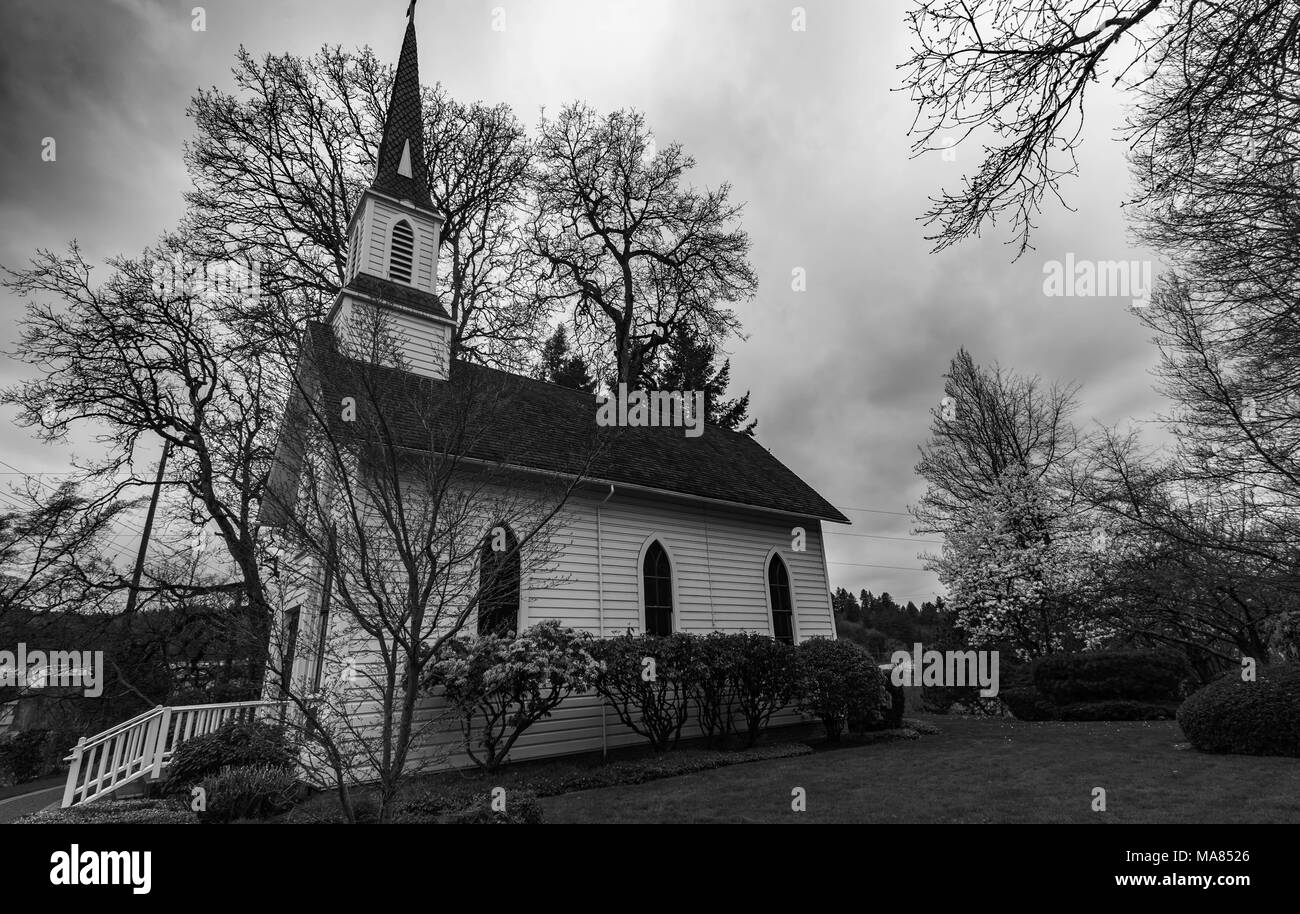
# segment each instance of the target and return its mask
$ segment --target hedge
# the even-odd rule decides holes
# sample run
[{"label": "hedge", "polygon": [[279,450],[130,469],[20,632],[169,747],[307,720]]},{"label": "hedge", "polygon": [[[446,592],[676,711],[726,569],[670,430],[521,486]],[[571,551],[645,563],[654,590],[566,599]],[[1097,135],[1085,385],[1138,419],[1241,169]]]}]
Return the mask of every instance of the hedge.
[{"label": "hedge", "polygon": [[1197,748],[1205,752],[1300,757],[1300,664],[1293,663],[1258,668],[1254,682],[1243,682],[1239,671],[1234,671],[1207,685],[1189,697],[1178,710],[1177,719],[1188,740]]}]

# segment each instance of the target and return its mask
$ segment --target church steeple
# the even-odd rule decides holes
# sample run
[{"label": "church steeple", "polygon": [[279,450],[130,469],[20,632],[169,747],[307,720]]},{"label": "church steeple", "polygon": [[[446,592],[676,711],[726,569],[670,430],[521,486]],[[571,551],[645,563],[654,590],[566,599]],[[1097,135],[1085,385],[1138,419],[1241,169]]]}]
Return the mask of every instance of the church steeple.
[{"label": "church steeple", "polygon": [[423,125],[412,0],[403,44],[388,105],[374,182],[363,192],[347,228],[348,254],[342,284],[328,319],[339,340],[353,353],[378,352],[373,340],[377,325],[388,338],[383,361],[392,361],[417,374],[442,379],[448,377],[456,315],[448,315],[436,296],[438,246],[443,220],[431,202],[423,143]]},{"label": "church steeple", "polygon": [[432,208],[428,187],[428,177],[423,148],[423,126],[413,1],[408,11],[408,21],[388,105],[378,158],[378,164],[372,188],[381,193],[403,200],[410,200],[418,205]]}]

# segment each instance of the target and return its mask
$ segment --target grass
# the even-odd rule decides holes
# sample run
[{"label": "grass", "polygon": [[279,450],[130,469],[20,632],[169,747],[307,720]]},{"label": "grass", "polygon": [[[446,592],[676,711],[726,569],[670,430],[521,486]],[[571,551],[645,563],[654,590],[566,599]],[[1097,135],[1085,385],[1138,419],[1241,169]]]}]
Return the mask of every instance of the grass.
[{"label": "grass", "polygon": [[[1007,718],[930,717],[942,734],[909,741],[891,741],[808,756],[752,763],[642,784],[570,793],[541,800],[546,823],[651,822],[1056,823],[1300,823],[1300,759],[1203,754],[1189,747],[1175,722],[1023,722]],[[807,812],[791,812],[791,790],[796,786],[806,790]],[[1094,787],[1106,789],[1106,812],[1091,811]]]},{"label": "grass", "polygon": [[[658,755],[645,745],[614,748],[606,758],[599,753],[513,763],[490,775],[472,769],[441,771],[409,776],[401,785],[394,805],[399,810],[413,803],[416,807],[435,805],[481,804],[495,786],[512,793],[541,798],[571,791],[641,783],[695,772],[813,753],[814,746],[801,741],[805,734],[822,732],[819,724],[776,729],[754,748],[707,749],[700,740],[684,740],[676,750]],[[343,820],[335,793],[327,791],[313,795],[282,819],[289,822],[330,822]],[[362,787],[352,793],[360,819],[372,818],[378,804],[374,789]],[[865,734],[869,737],[890,736],[898,730],[885,734]]]}]

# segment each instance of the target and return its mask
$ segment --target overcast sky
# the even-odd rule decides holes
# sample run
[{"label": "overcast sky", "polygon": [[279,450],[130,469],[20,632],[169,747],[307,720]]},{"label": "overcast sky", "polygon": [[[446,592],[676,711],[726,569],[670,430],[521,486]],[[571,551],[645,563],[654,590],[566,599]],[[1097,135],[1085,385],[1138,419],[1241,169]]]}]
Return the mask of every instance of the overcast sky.
[{"label": "overcast sky", "polygon": [[[1081,420],[1110,423],[1149,419],[1162,405],[1149,374],[1156,355],[1124,298],[1045,297],[1043,261],[1152,259],[1129,240],[1120,206],[1130,186],[1122,148],[1113,135],[1123,110],[1101,85],[1090,103],[1079,177],[1064,187],[1073,211],[1051,208],[1040,218],[1035,251],[1015,262],[1004,231],[934,255],[918,220],[928,198],[975,166],[975,149],[911,160],[907,130],[914,115],[897,66],[908,58],[907,0],[814,0],[804,3],[806,32],[792,31],[792,3],[766,0],[421,0],[417,12],[422,80],[442,83],[456,99],[509,103],[527,124],[575,98],[604,110],[631,106],[643,110],[660,143],[676,139],[699,161],[693,180],[706,186],[729,180],[744,210],[761,290],[740,312],[748,339],[731,343],[733,390],[750,390],[761,443],[851,517],[853,527],[828,527],[831,585],[890,592],[901,601],[928,599],[940,586],[920,565],[905,510],[923,490],[913,470],[949,358],[963,345],[980,361],[1083,384]],[[255,53],[310,53],[324,44],[371,45],[384,60],[396,62],[407,0],[255,0],[206,3],[206,32],[191,31],[193,0],[4,0],[0,18],[0,265],[22,266],[37,247],[61,248],[75,237],[91,259],[137,252],[180,219],[187,180],[180,149],[193,130],[184,110],[198,86],[233,87],[229,69],[240,43]],[[0,438],[0,471],[59,474],[76,448],[50,448],[17,429]],[[12,352],[21,303],[0,291],[0,341]],[[28,369],[4,358],[0,383],[10,384]],[[57,141],[57,162],[40,160],[45,136]],[[794,268],[806,270],[807,291],[790,289]],[[491,28],[496,7],[505,11],[505,31]]]}]

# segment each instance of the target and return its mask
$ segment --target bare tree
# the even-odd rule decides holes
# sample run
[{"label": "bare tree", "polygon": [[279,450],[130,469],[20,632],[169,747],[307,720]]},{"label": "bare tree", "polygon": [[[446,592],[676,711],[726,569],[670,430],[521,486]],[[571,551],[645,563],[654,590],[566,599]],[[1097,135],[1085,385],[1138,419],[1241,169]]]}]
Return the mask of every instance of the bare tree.
[{"label": "bare tree", "polygon": [[1070,421],[1077,404],[1077,386],[1048,385],[1036,377],[1025,377],[998,367],[982,368],[963,348],[955,355],[946,374],[943,401],[934,409],[930,440],[923,445],[916,470],[928,483],[923,499],[911,509],[918,532],[943,534],[945,546],[940,554],[922,556],[927,566],[938,573],[950,590],[963,628],[986,642],[1008,641],[1028,657],[1093,641],[1102,634],[1085,609],[1095,596],[1093,566],[1087,546],[1087,506],[1076,497],[1072,476],[1082,441]]},{"label": "bare tree", "polygon": [[1200,463],[1196,451],[1205,445],[1182,445],[1169,454],[1142,449],[1136,434],[1109,430],[1097,437],[1078,491],[1099,511],[1117,541],[1134,545],[1116,554],[1107,571],[1116,626],[1138,639],[1173,645],[1185,651],[1205,678],[1247,655],[1263,662],[1300,656],[1300,577],[1296,575],[1298,539],[1284,512],[1234,477],[1233,461]]},{"label": "bare tree", "polygon": [[[307,58],[288,54],[257,59],[241,48],[233,70],[235,93],[214,88],[197,93],[189,109],[198,130],[185,155],[195,188],[188,195],[190,230],[203,240],[208,259],[244,258],[262,265],[263,304],[281,306],[265,315],[288,338],[297,338],[305,320],[322,316],[345,277],[348,223],[360,195],[374,173],[393,73],[368,48],[353,52],[327,47]],[[524,130],[507,106],[458,103],[438,87],[423,91],[430,198],[445,220],[440,240],[438,295],[448,313],[456,316],[455,345],[467,358],[518,370],[538,346],[544,315],[529,295],[518,294],[529,255],[519,232],[519,205],[530,151]]]},{"label": "bare tree", "polygon": [[920,447],[921,458],[915,469],[928,483],[926,494],[914,512],[920,532],[943,533],[947,528],[947,519],[963,506],[996,493],[1000,479],[1013,468],[1050,485],[1059,483],[1070,460],[1079,452],[1080,438],[1070,419],[1077,406],[1077,385],[1047,385],[1039,378],[1021,376],[995,365],[991,370],[979,366],[965,349],[957,351],[945,376],[944,399],[932,410],[931,439]]},{"label": "bare tree", "polygon": [[1030,247],[1034,217],[1046,197],[1060,197],[1062,179],[1077,172],[1076,152],[1082,136],[1087,89],[1106,78],[1133,102],[1135,115],[1122,135],[1140,169],[1152,179],[1138,201],[1159,206],[1162,195],[1180,192],[1188,161],[1224,151],[1221,140],[1243,136],[1229,125],[1239,123],[1247,139],[1285,136],[1296,120],[1295,61],[1291,52],[1300,13],[1289,0],[1250,0],[1231,4],[1162,0],[919,0],[907,17],[914,39],[905,82],[917,107],[914,150],[919,153],[965,142],[983,145],[984,155],[961,189],[940,194],[924,217],[937,230],[931,239],[940,248],[976,234],[999,217],[1008,214],[1019,253]]},{"label": "bare tree", "polygon": [[109,504],[124,491],[153,485],[152,466],[139,466],[139,449],[164,444],[171,452],[163,490],[194,506],[200,522],[210,522],[234,570],[233,577],[213,584],[156,580],[142,585],[144,591],[198,594],[215,591],[242,591],[252,620],[267,620],[270,614],[257,514],[273,452],[287,374],[256,320],[246,320],[247,288],[206,275],[181,238],[171,237],[138,258],[117,257],[108,262],[113,274],[101,285],[91,283],[91,269],[74,242],[66,256],[40,251],[29,269],[9,272],[5,285],[23,297],[54,296],[62,304],[32,303],[24,316],[17,355],[41,373],[4,391],[0,401],[18,408],[18,421],[54,441],[78,424],[96,432],[101,456],[79,468],[78,477],[93,495],[91,507]]},{"label": "bare tree", "polygon": [[603,117],[586,105],[577,103],[565,107],[554,121],[542,121],[531,182],[536,199],[531,230],[533,248],[547,268],[538,287],[540,299],[570,307],[578,342],[598,371],[634,388],[656,353],[679,327],[716,345],[740,326],[730,305],[753,297],[758,279],[748,261],[750,238],[737,224],[742,207],[730,201],[730,186],[725,183],[715,190],[698,191],[682,183],[696,162],[676,142],[657,149],[641,113],[618,110]]},{"label": "bare tree", "polygon": [[[445,757],[447,746],[437,746],[438,730],[448,725],[424,703],[423,683],[439,649],[477,619],[487,625],[525,578],[534,586],[561,580],[552,567],[558,545],[553,535],[567,501],[583,474],[525,475],[507,452],[484,457],[485,443],[500,438],[519,379],[456,362],[449,382],[435,382],[403,370],[394,332],[374,310],[346,340],[315,326],[302,361],[281,452],[287,472],[271,491],[280,539],[316,595],[312,625],[279,627],[272,656],[284,695],[298,709],[304,732],[351,818],[355,815],[351,795],[358,783],[376,784],[382,820],[390,817],[399,786],[407,775]],[[295,679],[293,668],[294,642],[315,646],[314,675]]]},{"label": "bare tree", "polygon": [[48,487],[33,477],[4,497],[13,508],[0,514],[0,620],[13,608],[36,614],[58,611],[94,611],[103,607],[121,579],[105,552],[116,523],[133,504],[119,500],[98,501],[81,493],[77,484],[71,481]]}]

